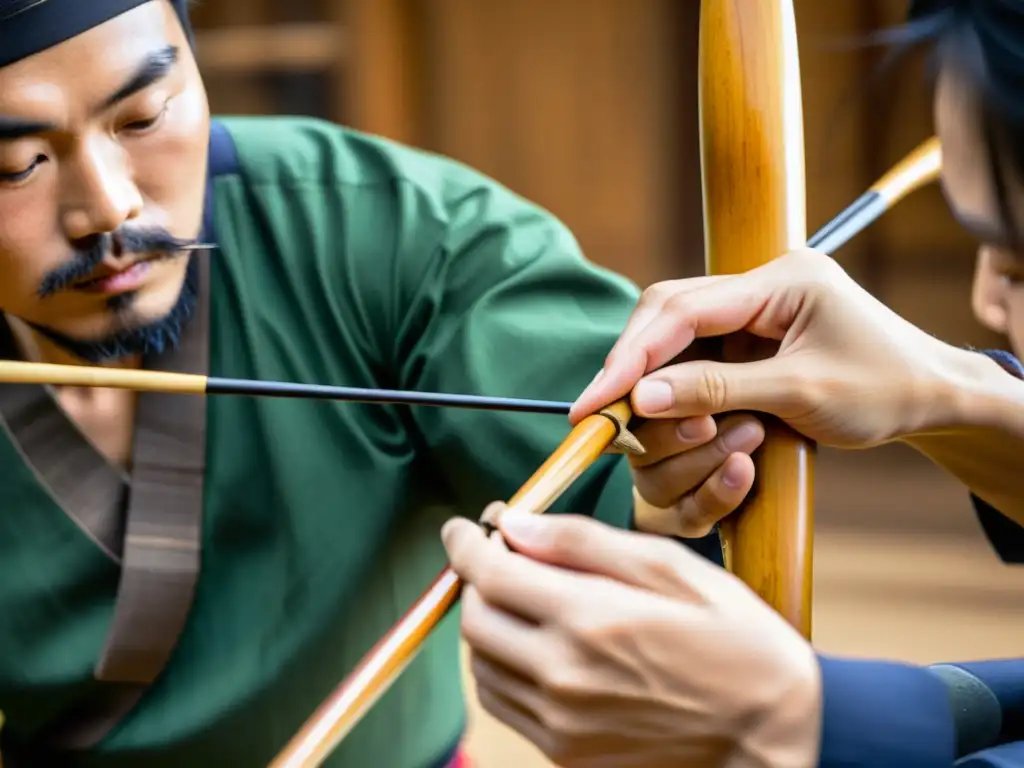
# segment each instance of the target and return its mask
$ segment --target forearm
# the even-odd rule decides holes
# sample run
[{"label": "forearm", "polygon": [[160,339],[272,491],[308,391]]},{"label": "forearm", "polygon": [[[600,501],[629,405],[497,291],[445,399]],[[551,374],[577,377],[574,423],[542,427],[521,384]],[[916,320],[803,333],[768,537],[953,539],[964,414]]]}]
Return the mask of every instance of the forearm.
[{"label": "forearm", "polygon": [[1024,382],[982,353],[950,348],[950,355],[941,368],[939,385],[926,395],[932,402],[927,420],[922,428],[904,437],[904,441],[918,450],[966,484],[974,494],[1007,516],[1024,524],[1024,433]]}]

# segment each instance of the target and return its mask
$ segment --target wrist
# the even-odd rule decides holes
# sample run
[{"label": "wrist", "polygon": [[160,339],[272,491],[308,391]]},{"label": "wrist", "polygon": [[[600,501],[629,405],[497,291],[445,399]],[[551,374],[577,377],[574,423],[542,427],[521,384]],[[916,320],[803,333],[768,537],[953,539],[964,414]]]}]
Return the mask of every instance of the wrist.
[{"label": "wrist", "polygon": [[815,768],[819,763],[823,701],[823,687],[821,671],[811,645],[806,645],[804,658],[792,685],[773,701],[769,708],[751,723],[738,741],[739,746],[726,764],[728,768]]},{"label": "wrist", "polygon": [[897,437],[908,442],[982,429],[1004,428],[1024,414],[1024,370],[1011,354],[995,352],[990,353],[944,345],[935,365],[930,368],[925,384],[913,392],[914,401],[906,411],[916,415],[911,424]]}]

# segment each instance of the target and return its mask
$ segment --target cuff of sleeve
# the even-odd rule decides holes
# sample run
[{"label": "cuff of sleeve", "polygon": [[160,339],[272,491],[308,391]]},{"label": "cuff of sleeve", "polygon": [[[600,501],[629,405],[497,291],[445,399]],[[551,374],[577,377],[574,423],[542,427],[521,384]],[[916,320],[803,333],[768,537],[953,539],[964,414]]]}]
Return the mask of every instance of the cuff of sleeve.
[{"label": "cuff of sleeve", "polygon": [[952,768],[955,754],[955,729],[948,695],[941,681],[925,669],[897,663],[839,659],[819,656],[823,690],[823,712],[821,750],[818,768]]}]

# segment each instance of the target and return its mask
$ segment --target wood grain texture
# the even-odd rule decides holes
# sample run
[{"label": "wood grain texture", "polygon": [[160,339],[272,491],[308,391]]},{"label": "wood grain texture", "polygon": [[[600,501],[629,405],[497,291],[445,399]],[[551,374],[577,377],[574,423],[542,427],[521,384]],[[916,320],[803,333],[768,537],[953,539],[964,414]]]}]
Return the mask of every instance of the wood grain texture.
[{"label": "wood grain texture", "polygon": [[[709,274],[732,274],[751,270],[807,242],[801,84],[792,0],[703,0],[700,31],[699,95],[706,268]],[[813,445],[776,420],[768,419],[766,439],[756,458],[758,485],[743,509],[729,518],[722,528],[727,566],[806,637],[811,633]]]}]

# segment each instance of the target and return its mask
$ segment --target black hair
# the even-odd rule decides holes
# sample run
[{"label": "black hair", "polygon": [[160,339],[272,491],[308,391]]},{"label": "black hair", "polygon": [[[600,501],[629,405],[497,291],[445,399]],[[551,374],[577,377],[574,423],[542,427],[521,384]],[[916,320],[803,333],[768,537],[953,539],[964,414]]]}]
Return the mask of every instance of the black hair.
[{"label": "black hair", "polygon": [[170,0],[182,26],[190,45],[194,51],[195,45],[194,35],[189,18],[189,7],[196,4],[196,0]]},{"label": "black hair", "polygon": [[913,47],[924,45],[931,47],[930,73],[934,76],[941,67],[954,67],[978,98],[979,111],[976,118],[987,153],[994,194],[1005,230],[1015,243],[1024,242],[1020,236],[1021,226],[1014,215],[1008,191],[1007,168],[1018,178],[1024,179],[1024,2],[1020,0],[910,0],[906,25],[884,32],[884,41],[894,46],[892,52],[897,56]]}]

